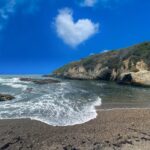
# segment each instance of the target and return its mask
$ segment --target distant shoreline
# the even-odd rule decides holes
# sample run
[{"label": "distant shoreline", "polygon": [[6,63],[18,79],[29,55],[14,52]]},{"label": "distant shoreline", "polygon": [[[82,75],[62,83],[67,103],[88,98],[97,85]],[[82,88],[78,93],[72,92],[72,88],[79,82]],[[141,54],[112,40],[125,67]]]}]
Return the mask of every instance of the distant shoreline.
[{"label": "distant shoreline", "polygon": [[142,150],[146,150],[150,145],[150,109],[146,108],[135,108],[133,109],[122,109],[104,110],[98,111],[98,115],[97,118],[90,121],[86,123],[78,125],[61,127],[56,126],[56,127],[45,124],[41,122],[28,119],[3,120],[0,120],[0,149],[14,149],[18,148],[38,150],[54,150],[52,149],[65,150],[71,148],[85,150],[83,149],[90,150],[96,148],[100,148],[105,150],[114,149],[119,150],[121,149],[126,150],[130,150],[140,148],[142,148]]}]

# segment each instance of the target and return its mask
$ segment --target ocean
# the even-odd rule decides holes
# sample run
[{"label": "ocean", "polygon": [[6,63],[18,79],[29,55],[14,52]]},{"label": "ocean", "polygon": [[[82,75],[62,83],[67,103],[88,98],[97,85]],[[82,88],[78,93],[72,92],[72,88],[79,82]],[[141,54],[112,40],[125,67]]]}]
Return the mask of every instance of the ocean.
[{"label": "ocean", "polygon": [[106,109],[125,108],[135,108],[140,107],[146,108],[150,106],[150,88],[128,86],[124,86],[111,82],[97,81],[63,80],[62,78],[60,83],[56,83],[41,85],[35,84],[31,82],[26,82],[18,80],[21,77],[25,77],[38,78],[43,79],[44,77],[38,75],[34,76],[0,76],[0,94],[9,94],[15,96],[14,100],[4,102],[0,102],[0,119],[10,119],[29,118],[33,120],[37,120],[53,126],[65,126],[85,123],[90,120],[96,118],[97,114],[96,110]]}]

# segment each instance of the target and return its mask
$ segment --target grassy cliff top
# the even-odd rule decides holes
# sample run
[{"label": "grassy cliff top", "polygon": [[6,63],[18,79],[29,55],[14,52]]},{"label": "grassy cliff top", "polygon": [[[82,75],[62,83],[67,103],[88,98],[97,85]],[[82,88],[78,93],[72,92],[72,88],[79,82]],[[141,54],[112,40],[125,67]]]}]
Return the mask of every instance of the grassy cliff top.
[{"label": "grassy cliff top", "polygon": [[113,68],[119,68],[124,60],[129,59],[130,62],[135,63],[138,61],[143,60],[149,67],[150,65],[150,42],[143,42],[145,43],[138,44],[130,47],[117,50],[113,50],[103,53],[97,54],[90,56],[89,56],[78,61],[67,64],[60,68],[55,71],[54,70],[54,74],[60,73],[60,74],[68,71],[68,69],[73,67],[84,66],[87,70],[89,69],[93,70],[96,64],[100,64],[104,67]]}]

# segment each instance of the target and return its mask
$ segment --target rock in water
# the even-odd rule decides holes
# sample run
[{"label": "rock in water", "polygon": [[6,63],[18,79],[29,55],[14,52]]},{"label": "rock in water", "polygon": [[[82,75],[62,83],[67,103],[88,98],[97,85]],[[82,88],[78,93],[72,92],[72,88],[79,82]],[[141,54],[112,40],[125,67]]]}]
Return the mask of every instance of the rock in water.
[{"label": "rock in water", "polygon": [[55,83],[59,83],[60,81],[52,79],[41,79],[27,78],[20,78],[20,81],[31,82],[35,83],[36,84],[48,84]]},{"label": "rock in water", "polygon": [[14,99],[16,97],[6,94],[0,94],[0,101],[8,101]]},{"label": "rock in water", "polygon": [[109,51],[107,52],[94,55],[88,57],[80,60],[76,62],[73,62],[62,67],[53,72],[54,76],[72,79],[81,79],[85,80],[89,79],[98,80],[117,81],[117,83],[135,85],[150,86],[150,42],[147,42],[132,46],[131,47],[122,49]]}]

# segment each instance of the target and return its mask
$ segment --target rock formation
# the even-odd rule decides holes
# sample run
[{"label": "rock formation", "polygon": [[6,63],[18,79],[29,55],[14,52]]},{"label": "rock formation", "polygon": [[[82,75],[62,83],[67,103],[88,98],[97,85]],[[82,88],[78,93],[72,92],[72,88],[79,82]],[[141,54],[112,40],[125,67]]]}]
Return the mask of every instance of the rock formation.
[{"label": "rock formation", "polygon": [[124,84],[139,85],[150,86],[150,42],[146,42],[137,45],[131,46],[132,47],[122,49],[109,51],[107,52],[94,55],[88,57],[76,62],[73,62],[62,67],[53,72],[54,77],[55,76],[62,77],[71,79],[90,80],[88,79],[101,80],[105,80],[109,81],[109,80]]},{"label": "rock formation", "polygon": [[0,94],[0,103],[2,101],[6,101],[14,99],[15,97],[12,96],[7,94]]},{"label": "rock formation", "polygon": [[36,84],[42,84],[40,85],[45,84],[57,83],[61,82],[60,81],[52,79],[41,79],[27,78],[20,78],[20,81],[31,82],[35,83]]}]

